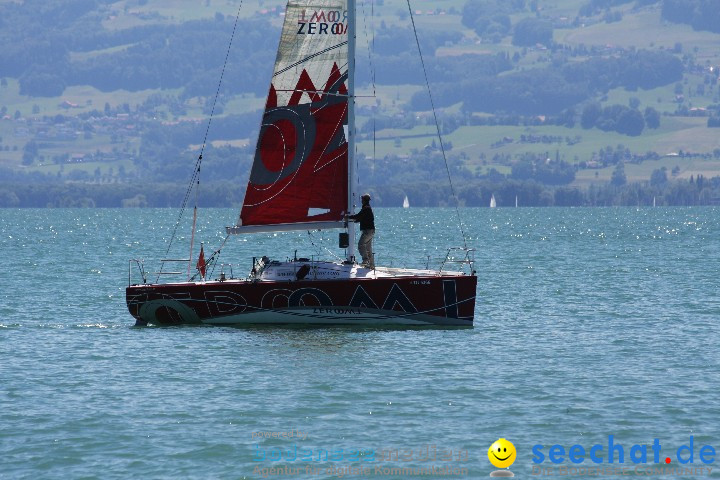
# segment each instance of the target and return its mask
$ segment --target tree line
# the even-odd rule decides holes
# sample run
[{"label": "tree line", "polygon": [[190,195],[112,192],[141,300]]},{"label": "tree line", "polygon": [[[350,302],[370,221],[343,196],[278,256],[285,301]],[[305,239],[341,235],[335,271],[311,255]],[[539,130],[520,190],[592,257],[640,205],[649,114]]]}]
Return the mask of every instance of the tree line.
[{"label": "tree line", "polygon": [[641,135],[646,126],[650,128],[655,129],[660,126],[660,113],[652,107],[646,107],[643,114],[637,107],[633,108],[622,105],[610,105],[603,108],[599,103],[594,102],[585,106],[581,115],[581,126],[586,129],[596,127],[605,131],[613,131],[630,136],[636,136]]},{"label": "tree line", "polygon": [[[36,0],[0,3],[0,61],[5,76],[19,78],[22,94],[34,96],[59,96],[68,85],[91,85],[102,91],[182,88],[184,97],[213,95],[234,21],[218,13],[214,18],[181,23],[136,27],[116,31],[105,29],[102,25],[110,0],[58,0],[50,4]],[[513,61],[505,54],[434,57],[438,46],[457,43],[463,36],[458,31],[427,30],[421,37],[421,46],[427,61],[428,72],[441,107],[467,99],[467,108],[493,113],[554,114],[602,92],[618,87],[649,89],[681,80],[683,71],[682,62],[670,52],[641,50],[610,57],[598,56],[581,62],[567,61],[564,46],[550,45],[554,63],[546,68],[497,76],[513,68]],[[224,83],[222,93],[229,95],[248,92],[261,96],[267,92],[269,76],[278,36],[267,33],[277,29],[264,17],[240,20],[226,76],[233,81]],[[411,28],[388,27],[381,23],[373,42],[373,66],[380,84],[419,84],[423,81]],[[509,2],[469,1],[463,10],[463,24],[488,29],[487,23],[509,26],[509,14],[528,9],[528,2],[516,0]],[[548,33],[546,20],[527,18],[516,23],[514,42],[519,45],[535,46]],[[417,94],[412,103],[414,110],[425,109],[427,100]],[[360,78],[370,82],[370,73],[360,71]],[[71,52],[94,54],[70,56]],[[93,52],[113,48],[110,52]],[[478,92],[494,92],[488,96]]]},{"label": "tree line", "polygon": [[[553,186],[541,184],[531,180],[504,179],[498,182],[487,180],[471,181],[455,186],[458,200],[462,206],[473,207],[489,207],[490,199],[494,196],[498,207],[512,207],[516,205],[524,207],[599,207],[624,206],[687,206],[720,205],[720,176],[701,181],[678,179],[661,183],[639,182],[627,183],[623,185],[603,184],[593,184],[587,190],[569,186]],[[404,198],[408,197],[411,206],[422,207],[453,206],[454,202],[449,187],[430,182],[406,185],[389,185],[366,188],[372,194],[374,203],[379,206],[397,207],[402,205]]]},{"label": "tree line", "polygon": [[704,30],[717,33],[720,33],[720,9],[718,3],[713,0],[663,0],[661,13],[662,18],[677,23],[682,23],[691,25],[696,30]]},{"label": "tree line", "polygon": [[[670,52],[662,51],[639,50],[624,52],[620,55],[606,58],[596,57],[577,62],[561,61],[548,67],[509,73],[497,77],[497,73],[486,74],[482,70],[473,75],[449,79],[433,78],[433,96],[438,106],[449,106],[462,101],[465,110],[500,114],[511,113],[526,115],[556,115],[582,102],[589,101],[613,88],[623,87],[629,90],[650,89],[680,81],[683,75],[684,67],[682,61]],[[418,92],[411,99],[410,106],[413,110],[420,111],[430,108],[426,92]]]},{"label": "tree line", "polygon": [[[532,180],[504,179],[498,181],[484,180],[472,180],[455,185],[459,205],[471,207],[488,206],[493,195],[499,207],[514,207],[516,203],[523,207],[573,206],[578,207],[603,206],[695,206],[720,204],[720,177],[670,180],[661,172],[655,173],[649,182],[593,184],[587,189],[565,186],[544,185]],[[103,185],[81,183],[31,184],[4,183],[0,184],[0,207],[36,207],[102,207],[106,208],[133,207],[179,207],[186,188],[176,183],[111,184]],[[395,185],[363,185],[362,189],[371,193],[374,205],[381,207],[400,207],[406,195],[413,207],[428,207],[449,206],[455,204],[448,185],[436,182],[419,182]],[[241,207],[245,186],[233,182],[208,182],[202,184],[199,207]]]},{"label": "tree line", "polygon": [[[183,22],[179,24],[166,23],[118,30],[106,30],[102,24],[111,2],[107,0],[56,0],[50,4],[36,0],[0,3],[0,64],[4,67],[1,75],[20,79],[20,94],[41,97],[61,96],[66,87],[76,85],[90,85],[105,92],[121,89],[132,91],[151,89],[184,89],[183,95],[187,97],[211,95],[215,92],[235,20],[216,12],[215,18]],[[224,83],[221,93],[228,95],[251,92],[260,96],[265,94],[278,42],[277,29],[267,18],[257,16],[239,20],[225,76],[233,80]],[[382,24],[375,34],[372,53],[380,58],[390,57],[391,64],[417,50],[411,28],[390,28]],[[463,37],[458,31],[433,30],[424,33],[420,41],[423,53],[431,59],[439,46],[456,43]],[[450,63],[456,70],[461,63],[456,59],[446,59],[433,66],[434,71],[443,72]],[[464,68],[469,70],[484,63],[478,61]],[[397,83],[393,78],[381,78],[380,82]],[[387,71],[378,64],[377,72]],[[92,55],[70,55],[92,52]],[[265,76],[257,72],[267,71]]]}]

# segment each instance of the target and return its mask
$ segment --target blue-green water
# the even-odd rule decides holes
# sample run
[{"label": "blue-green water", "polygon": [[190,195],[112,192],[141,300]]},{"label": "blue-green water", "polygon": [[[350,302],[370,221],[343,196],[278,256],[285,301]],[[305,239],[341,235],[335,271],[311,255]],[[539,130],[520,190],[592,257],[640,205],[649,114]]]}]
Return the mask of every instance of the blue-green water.
[{"label": "blue-green water", "polygon": [[[135,328],[123,302],[130,258],[162,258],[177,212],[168,210],[0,210],[0,247],[4,265],[0,289],[0,478],[262,478],[264,467],[319,468],[320,474],[275,475],[271,478],[338,478],[324,472],[327,467],[365,466],[370,473],[346,478],[411,478],[381,468],[463,467],[468,473],[434,478],[489,478],[488,446],[501,436],[513,442],[519,454],[511,469],[520,478],[532,478],[532,445],[580,445],[608,444],[608,434],[625,447],[626,465],[631,445],[659,442],[676,467],[676,449],[693,437],[696,466],[701,445],[720,447],[718,387],[720,380],[718,275],[720,271],[719,208],[633,209],[518,209],[462,209],[470,245],[475,247],[479,282],[474,330],[385,330],[254,328]],[[443,256],[445,247],[461,244],[451,209],[376,209],[378,263],[419,266]],[[222,256],[246,272],[252,256],[310,256],[336,245],[336,234],[292,234],[230,238]],[[207,251],[221,243],[222,226],[234,222],[236,210],[201,211],[199,235]],[[302,452],[343,451],[343,460],[313,461],[269,460],[272,453],[294,449]],[[286,432],[300,429],[307,438],[253,439],[253,432]],[[453,462],[423,460],[425,447],[441,452],[453,450]],[[179,230],[185,237],[167,256],[187,257],[187,217]],[[405,457],[385,462],[379,451],[396,450]],[[367,452],[356,461],[348,456],[357,449]]]}]

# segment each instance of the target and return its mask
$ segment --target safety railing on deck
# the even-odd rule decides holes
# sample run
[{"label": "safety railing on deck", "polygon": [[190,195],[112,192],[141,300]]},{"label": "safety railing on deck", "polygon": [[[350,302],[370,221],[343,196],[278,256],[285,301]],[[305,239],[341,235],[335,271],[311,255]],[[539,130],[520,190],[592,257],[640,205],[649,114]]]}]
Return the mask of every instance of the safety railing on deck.
[{"label": "safety railing on deck", "polygon": [[[156,275],[159,281],[160,276],[175,275],[183,275],[185,272],[171,271],[162,271],[162,270],[155,272],[149,272],[145,270],[144,259],[129,259],[128,282],[129,285],[133,285],[132,279],[133,265],[134,263],[142,281],[142,284],[148,284],[148,275]],[[187,259],[163,259],[161,265],[164,265],[165,262],[189,263]]]},{"label": "safety railing on deck", "polygon": [[[415,266],[405,264],[408,258],[396,259],[386,256],[379,260],[383,262],[383,267],[390,267],[390,269],[417,268],[435,271],[442,274],[450,264],[460,266],[459,270],[464,272],[467,264],[470,274],[475,274],[474,263],[474,249],[457,247],[448,249],[444,257],[439,256],[434,258],[429,255]],[[227,263],[215,264],[220,267],[218,275],[214,275],[212,270],[208,273],[208,277],[212,276],[214,281],[240,280],[259,281],[266,267],[276,263],[265,257],[253,257],[252,268],[247,277],[234,277],[234,267],[239,267],[243,270],[242,265]],[[156,276],[155,283],[161,283],[160,278],[176,276],[178,281],[195,281],[200,274],[197,273],[188,280],[186,271],[163,271],[162,267],[157,272],[148,272],[145,268],[144,259],[130,259],[128,273],[128,285],[134,285],[139,283],[133,283],[133,276],[139,274],[142,284],[148,284],[148,277]],[[311,267],[303,274],[302,279],[317,279],[319,261],[314,255],[309,258],[286,259],[296,264],[295,274],[297,278],[299,269],[304,265]],[[161,264],[170,263],[187,264],[189,259],[162,259]],[[398,275],[404,275],[408,272],[397,272]],[[166,280],[167,283],[173,280]]]},{"label": "safety railing on deck", "polygon": [[[141,280],[141,284],[148,284],[148,277],[156,276],[155,282],[160,284],[160,277],[165,278],[175,276],[180,278],[174,280],[187,281],[187,271],[164,271],[161,266],[160,271],[147,271],[145,267],[145,259],[130,259],[128,271],[128,285],[135,285],[139,283],[134,283],[133,278],[139,276]],[[238,264],[223,263],[219,264],[220,270],[216,280],[220,281],[235,280],[233,267],[238,267]],[[167,263],[188,264],[188,259],[163,259],[159,261],[161,265]],[[193,282],[199,274],[197,273],[189,279]],[[150,261],[150,263],[155,263],[155,261]],[[166,281],[172,281],[172,279]]]},{"label": "safety railing on deck", "polygon": [[142,284],[147,284],[147,275],[144,268],[144,261],[141,259],[129,259],[128,278],[128,286],[133,285],[132,280],[133,263],[135,264],[142,280]]},{"label": "safety railing on deck", "polygon": [[452,247],[448,249],[445,259],[442,263],[439,271],[442,272],[447,264],[451,264],[468,265],[471,274],[473,275],[476,273],[474,267],[474,255],[475,249],[463,247]]}]

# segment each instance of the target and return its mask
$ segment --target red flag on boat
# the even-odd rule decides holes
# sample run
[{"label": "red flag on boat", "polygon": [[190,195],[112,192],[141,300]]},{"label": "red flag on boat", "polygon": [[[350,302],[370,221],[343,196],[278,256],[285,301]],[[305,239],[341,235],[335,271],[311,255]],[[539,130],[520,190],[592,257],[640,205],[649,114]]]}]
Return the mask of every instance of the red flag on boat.
[{"label": "red flag on boat", "polygon": [[203,248],[202,244],[201,243],[201,248],[196,266],[201,275],[203,279],[205,278],[206,270],[206,265]]}]

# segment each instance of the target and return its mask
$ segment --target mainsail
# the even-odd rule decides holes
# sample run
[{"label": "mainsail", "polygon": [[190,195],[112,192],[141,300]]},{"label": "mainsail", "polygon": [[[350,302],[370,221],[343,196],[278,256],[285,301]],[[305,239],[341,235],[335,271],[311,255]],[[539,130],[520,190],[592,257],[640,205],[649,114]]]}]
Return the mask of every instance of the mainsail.
[{"label": "mainsail", "polygon": [[345,132],[348,113],[348,29],[346,0],[301,0],[288,3],[279,47],[246,194],[237,227],[231,230],[242,231],[244,226],[271,226],[285,225],[289,228],[304,228],[300,224],[341,222],[348,208],[348,145]]}]

